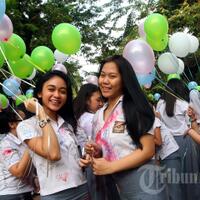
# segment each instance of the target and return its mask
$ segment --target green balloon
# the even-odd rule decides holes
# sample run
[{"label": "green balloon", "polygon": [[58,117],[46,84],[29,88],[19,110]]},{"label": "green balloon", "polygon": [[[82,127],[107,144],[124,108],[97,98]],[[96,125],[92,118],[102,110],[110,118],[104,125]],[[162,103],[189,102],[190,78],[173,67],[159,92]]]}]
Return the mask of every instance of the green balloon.
[{"label": "green balloon", "polygon": [[168,81],[172,79],[179,79],[180,81],[181,78],[179,74],[169,74],[167,78],[167,82]]},{"label": "green balloon", "polygon": [[4,42],[4,46],[6,58],[9,60],[15,61],[20,59],[21,57],[22,59],[26,51],[26,46],[22,38],[16,34],[13,33],[12,35],[7,42]]},{"label": "green balloon", "polygon": [[16,98],[15,105],[18,106],[26,100],[27,100],[27,97],[24,95],[23,95],[16,96],[19,98]]},{"label": "green balloon", "polygon": [[52,41],[55,48],[62,52],[66,54],[74,54],[80,49],[81,43],[81,36],[79,30],[74,26],[70,24],[66,23],[61,23],[55,27],[52,33]]},{"label": "green balloon", "polygon": [[150,38],[147,34],[146,39],[146,40],[150,46],[151,46],[153,50],[158,51],[162,51],[167,47],[168,41],[168,36],[167,34],[161,39],[158,38],[154,39]]},{"label": "green balloon", "polygon": [[149,15],[145,21],[144,25],[144,29],[146,33],[147,36],[151,38],[163,38],[168,32],[168,22],[166,17],[158,13],[154,13],[150,15]]},{"label": "green balloon", "polygon": [[200,86],[198,84],[198,87],[197,85],[195,89],[199,91],[200,91]]},{"label": "green balloon", "polygon": [[[4,58],[2,53],[1,52],[0,50],[0,68],[3,66],[4,62]],[[4,52],[5,52],[3,43],[1,42],[0,41],[0,46],[3,51]]]},{"label": "green balloon", "polygon": [[14,74],[16,76],[22,79],[28,78],[33,72],[34,68],[33,62],[30,57],[29,55],[25,54],[24,57],[16,61],[9,61],[11,69],[10,72]]},{"label": "green balloon", "polygon": [[1,94],[0,95],[0,108],[3,109],[7,108],[9,104],[9,101],[5,95]]},{"label": "green balloon", "polygon": [[148,94],[147,98],[151,101],[155,100],[154,99],[154,98],[153,94],[149,93],[151,94]]},{"label": "green balloon", "polygon": [[44,46],[40,46],[36,47],[33,51],[32,50],[31,57],[34,63],[35,64],[39,67],[34,66],[39,70],[42,71],[42,70],[45,71],[49,71],[52,67],[54,64],[54,55],[52,51],[48,47]]}]

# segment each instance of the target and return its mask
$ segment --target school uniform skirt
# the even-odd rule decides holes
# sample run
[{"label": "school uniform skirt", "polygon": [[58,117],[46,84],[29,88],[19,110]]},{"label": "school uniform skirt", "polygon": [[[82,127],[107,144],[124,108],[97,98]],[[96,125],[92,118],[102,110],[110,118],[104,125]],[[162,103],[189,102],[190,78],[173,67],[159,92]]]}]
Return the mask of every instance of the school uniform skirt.
[{"label": "school uniform skirt", "polygon": [[82,184],[84,185],[81,185],[77,187],[64,190],[50,195],[45,196],[41,196],[41,200],[90,200],[88,190],[87,184]]},{"label": "school uniform skirt", "polygon": [[121,200],[166,200],[168,199],[166,189],[166,185],[162,182],[164,181],[161,175],[160,167],[156,165],[154,159],[146,164],[143,165],[138,168],[133,168],[135,169],[128,170],[113,174],[113,177],[117,185],[119,192]]}]

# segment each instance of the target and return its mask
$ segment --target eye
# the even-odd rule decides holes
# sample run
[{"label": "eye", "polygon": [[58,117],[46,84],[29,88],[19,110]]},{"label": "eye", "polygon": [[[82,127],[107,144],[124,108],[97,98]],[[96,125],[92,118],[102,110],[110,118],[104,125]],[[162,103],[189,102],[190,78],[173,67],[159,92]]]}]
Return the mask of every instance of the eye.
[{"label": "eye", "polygon": [[59,91],[62,93],[60,94],[64,94],[64,95],[68,93],[66,92],[68,91],[64,90]]},{"label": "eye", "polygon": [[54,90],[54,88],[48,88],[48,91],[53,92]]},{"label": "eye", "polygon": [[101,78],[105,77],[105,74],[101,73],[100,76]]}]

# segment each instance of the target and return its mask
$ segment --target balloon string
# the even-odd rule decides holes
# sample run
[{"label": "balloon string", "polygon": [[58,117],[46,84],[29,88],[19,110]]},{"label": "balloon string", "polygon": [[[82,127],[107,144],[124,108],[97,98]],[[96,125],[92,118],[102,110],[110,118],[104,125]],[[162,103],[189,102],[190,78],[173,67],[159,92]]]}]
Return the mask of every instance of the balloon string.
[{"label": "balloon string", "polygon": [[183,74],[186,78],[189,83],[190,81],[185,72],[183,72]]},{"label": "balloon string", "polygon": [[23,102],[24,100],[19,97],[15,94],[7,87],[0,82],[0,85],[5,88],[6,88],[6,91],[7,89],[10,93],[14,94],[12,95],[14,96],[18,99]]},{"label": "balloon string", "polygon": [[37,65],[30,60],[25,57],[24,58],[25,60],[31,64],[35,66],[35,68],[36,68],[44,73],[45,73],[45,71]]},{"label": "balloon string", "polygon": [[187,67],[189,72],[192,79],[193,81],[194,78],[188,65]]},{"label": "balloon string", "polygon": [[7,64],[9,69],[14,76],[14,73],[11,67],[10,66],[10,65],[5,55],[1,46],[0,44],[0,50]]},{"label": "balloon string", "polygon": [[198,71],[200,72],[200,67],[198,61],[198,60],[195,53],[194,54],[195,60],[198,67]]},{"label": "balloon string", "polygon": [[13,45],[9,40],[3,43],[6,43],[17,50],[18,48],[19,50],[19,47],[14,45]]},{"label": "balloon string", "polygon": [[15,109],[9,104],[10,107],[13,111],[20,119],[21,120],[23,121],[23,119]]},{"label": "balloon string", "polygon": [[[175,94],[173,93],[175,93],[171,88],[167,86],[167,84],[162,81],[162,80],[155,76],[156,79],[165,86],[168,90],[167,90],[163,88],[158,86],[158,88],[160,88],[166,92],[177,98],[181,100],[185,100],[184,99]],[[171,92],[170,93],[170,91],[171,91]]]},{"label": "balloon string", "polygon": [[36,87],[32,84],[20,78],[15,76],[11,73],[3,69],[0,69],[3,71],[9,74],[10,75],[12,75],[18,79],[19,79],[23,82],[29,85],[34,88]]},{"label": "balloon string", "polygon": [[8,78],[5,74],[1,68],[0,71],[6,79]]}]

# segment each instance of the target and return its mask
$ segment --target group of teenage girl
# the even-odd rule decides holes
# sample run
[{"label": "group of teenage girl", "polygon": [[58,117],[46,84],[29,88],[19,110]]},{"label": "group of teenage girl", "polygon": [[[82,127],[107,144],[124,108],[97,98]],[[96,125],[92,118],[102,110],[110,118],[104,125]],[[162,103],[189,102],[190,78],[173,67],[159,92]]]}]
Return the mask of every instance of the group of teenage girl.
[{"label": "group of teenage girl", "polygon": [[[138,83],[136,75],[128,61],[122,55],[116,55],[106,59],[101,62],[98,75],[98,86],[90,83],[82,85],[75,99],[73,99],[71,84],[68,74],[55,70],[45,73],[37,82],[34,91],[34,98],[24,101],[25,109],[16,108],[15,111],[0,111],[0,200],[33,200],[33,191],[39,191],[41,200],[148,200],[189,200],[200,199],[199,182],[194,180],[189,183],[180,176],[189,174],[198,175],[199,169],[199,146],[200,140],[198,124],[198,116],[189,102],[189,92],[181,80],[175,79],[169,80],[165,91],[156,106],[150,104]],[[32,113],[31,118],[26,112]],[[172,177],[178,177],[174,181]]]}]

